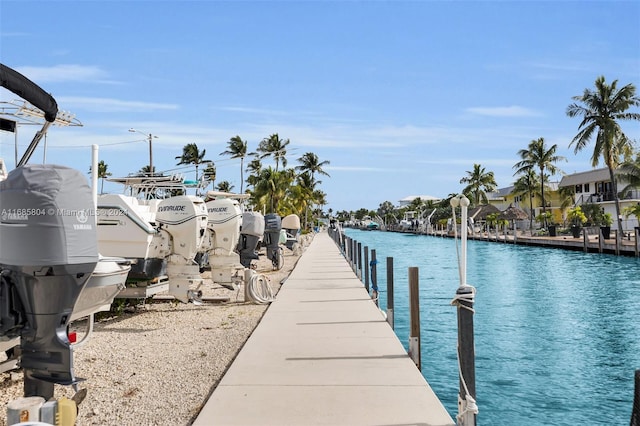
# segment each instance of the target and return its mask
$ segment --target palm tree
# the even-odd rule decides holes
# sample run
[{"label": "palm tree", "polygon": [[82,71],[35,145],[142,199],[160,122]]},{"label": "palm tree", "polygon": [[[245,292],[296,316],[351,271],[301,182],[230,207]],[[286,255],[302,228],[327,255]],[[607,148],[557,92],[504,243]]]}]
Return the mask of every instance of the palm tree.
[{"label": "palm tree", "polygon": [[188,143],[183,148],[183,152],[181,156],[176,156],[175,159],[180,160],[176,165],[185,165],[194,164],[196,173],[196,182],[199,178],[198,169],[200,164],[209,163],[212,161],[203,159],[206,154],[206,148],[200,151],[196,143]]},{"label": "palm tree", "polygon": [[323,167],[328,165],[331,163],[327,160],[320,162],[318,156],[314,153],[308,152],[298,159],[299,165],[294,168],[302,173],[310,173],[312,182],[315,182],[315,175],[316,173],[330,177],[328,173],[323,170]]},{"label": "palm tree", "polygon": [[260,173],[257,177],[252,194],[252,202],[259,208],[263,206],[269,206],[269,212],[277,213],[280,206],[280,202],[285,199],[288,190],[294,179],[294,174],[292,169],[277,171],[270,167],[265,169],[261,169]]},{"label": "palm tree", "polygon": [[150,167],[149,165],[145,165],[139,170],[137,174],[140,176],[150,175],[154,175],[156,173],[156,169],[155,166]]},{"label": "palm tree", "polygon": [[217,186],[216,188],[218,191],[230,193],[232,190],[234,186],[228,181],[224,180],[226,181],[221,181]]},{"label": "palm tree", "polygon": [[486,172],[484,167],[479,164],[474,164],[474,168],[473,171],[466,171],[468,176],[461,179],[460,184],[468,184],[463,190],[462,192],[474,201],[474,205],[476,206],[480,205],[480,200],[484,203],[488,203],[486,192],[494,191],[497,186],[493,172]]},{"label": "palm tree", "polygon": [[634,161],[626,161],[622,164],[620,166],[617,171],[617,175],[623,178],[628,184],[620,191],[621,196],[625,197],[631,190],[640,188],[640,154],[638,154]]},{"label": "palm tree", "polygon": [[530,230],[533,234],[533,198],[539,194],[538,178],[532,167],[527,169],[523,169],[520,173],[521,175],[514,183],[514,188],[512,192],[516,195],[529,196],[529,208]]},{"label": "palm tree", "polygon": [[574,102],[567,107],[566,114],[570,117],[582,117],[578,134],[574,137],[569,146],[574,145],[574,153],[578,152],[585,148],[595,133],[595,144],[591,160],[594,167],[598,166],[601,156],[608,168],[612,187],[618,221],[618,230],[615,244],[619,247],[622,231],[622,225],[619,199],[615,171],[620,164],[621,158],[628,159],[633,149],[632,143],[622,131],[619,121],[624,120],[633,120],[640,121],[640,113],[627,112],[631,107],[640,105],[640,99],[636,95],[636,87],[632,84],[628,84],[618,89],[617,84],[618,80],[614,80],[610,85],[605,82],[605,76],[599,76],[595,82],[595,90],[585,89],[582,95],[573,97]]},{"label": "palm tree", "polygon": [[228,143],[227,149],[219,155],[229,155],[231,159],[240,158],[240,166],[241,186],[240,193],[243,193],[244,189],[243,190],[244,179],[243,175],[244,169],[244,159],[247,155],[248,143],[244,141],[238,135],[231,138]]},{"label": "palm tree", "polygon": [[276,163],[275,171],[278,171],[279,162],[281,161],[284,168],[287,164],[286,155],[287,151],[286,148],[290,143],[289,139],[284,140],[279,138],[279,134],[275,133],[264,139],[260,143],[257,151],[260,155],[260,159],[272,156]]},{"label": "palm tree", "polygon": [[[98,172],[97,177],[101,179],[101,188],[100,192],[102,195],[103,191],[104,179],[112,175],[113,174],[107,171],[108,167],[108,165],[103,161],[105,160],[100,160],[98,164]],[[89,173],[93,172],[92,171],[92,168],[90,167]]]},{"label": "palm tree", "polygon": [[203,172],[203,176],[208,182],[213,183],[214,183],[216,178],[217,172],[215,164],[212,162],[208,162],[207,166]]},{"label": "palm tree", "polygon": [[[527,170],[537,167],[540,172],[540,191],[542,203],[542,213],[546,216],[546,203],[544,190],[546,181],[545,178],[545,169],[552,175],[561,172],[555,165],[555,163],[562,160],[567,161],[565,157],[556,154],[557,148],[556,143],[547,150],[544,139],[545,138],[541,137],[530,142],[527,149],[521,149],[518,153],[522,160],[515,164],[516,173],[526,173]],[[547,225],[545,220],[544,227]]]}]

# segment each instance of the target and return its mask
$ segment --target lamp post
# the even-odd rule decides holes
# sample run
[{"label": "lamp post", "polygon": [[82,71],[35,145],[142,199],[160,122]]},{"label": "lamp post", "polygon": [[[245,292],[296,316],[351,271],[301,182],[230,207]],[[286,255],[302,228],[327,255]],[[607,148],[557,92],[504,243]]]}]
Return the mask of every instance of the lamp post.
[{"label": "lamp post", "polygon": [[150,133],[147,136],[147,134],[137,130],[133,128],[131,128],[127,131],[134,133],[138,133],[143,135],[148,138],[149,148],[149,170],[150,176],[154,176],[153,165],[152,142],[153,137],[154,138],[158,138],[158,136],[155,136]]}]

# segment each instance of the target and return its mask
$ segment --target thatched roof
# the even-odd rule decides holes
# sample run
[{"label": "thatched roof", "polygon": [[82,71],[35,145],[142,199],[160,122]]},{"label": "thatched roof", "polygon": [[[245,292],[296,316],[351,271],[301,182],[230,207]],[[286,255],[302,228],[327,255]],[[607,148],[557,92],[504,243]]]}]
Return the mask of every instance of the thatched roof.
[{"label": "thatched roof", "polygon": [[485,220],[487,215],[494,213],[500,213],[499,209],[493,205],[489,204],[481,205],[469,210],[468,217],[473,219],[475,221],[481,220]]},{"label": "thatched roof", "polygon": [[510,204],[508,208],[502,212],[499,217],[502,219],[511,220],[522,220],[529,219],[528,215],[525,211],[514,205]]}]

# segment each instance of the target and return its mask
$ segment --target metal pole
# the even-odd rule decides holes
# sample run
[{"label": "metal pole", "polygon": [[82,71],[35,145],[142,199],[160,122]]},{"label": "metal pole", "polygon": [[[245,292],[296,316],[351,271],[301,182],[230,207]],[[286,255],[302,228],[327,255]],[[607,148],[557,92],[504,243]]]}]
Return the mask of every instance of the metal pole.
[{"label": "metal pole", "polygon": [[152,143],[152,135],[150,132],[148,136],[149,142],[149,168],[150,176],[154,176],[153,165]]},{"label": "metal pole", "polygon": [[420,324],[419,301],[419,271],[417,267],[409,267],[408,273],[409,283],[410,321],[409,354],[418,369],[421,370],[420,337]]},{"label": "metal pole", "polygon": [[390,325],[393,330],[394,328],[394,280],[393,261],[393,257],[386,257],[387,273],[387,320]]}]

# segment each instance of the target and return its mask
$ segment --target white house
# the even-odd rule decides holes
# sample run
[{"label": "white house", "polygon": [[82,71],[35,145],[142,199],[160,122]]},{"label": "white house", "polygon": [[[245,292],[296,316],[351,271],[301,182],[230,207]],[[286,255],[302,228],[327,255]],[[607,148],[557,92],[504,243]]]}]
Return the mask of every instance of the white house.
[{"label": "white house", "polygon": [[[575,192],[574,199],[574,205],[593,204],[600,205],[606,213],[610,213],[615,219],[616,213],[613,188],[608,168],[602,168],[589,171],[576,173],[564,176],[559,183],[559,188],[566,187],[573,187]],[[625,194],[620,200],[620,208],[622,213],[626,207],[635,204],[640,203],[640,191],[634,189]],[[631,230],[638,225],[638,221],[634,216],[627,218],[622,214],[623,230]],[[622,179],[618,178],[618,192],[626,186],[626,182]]]}]

